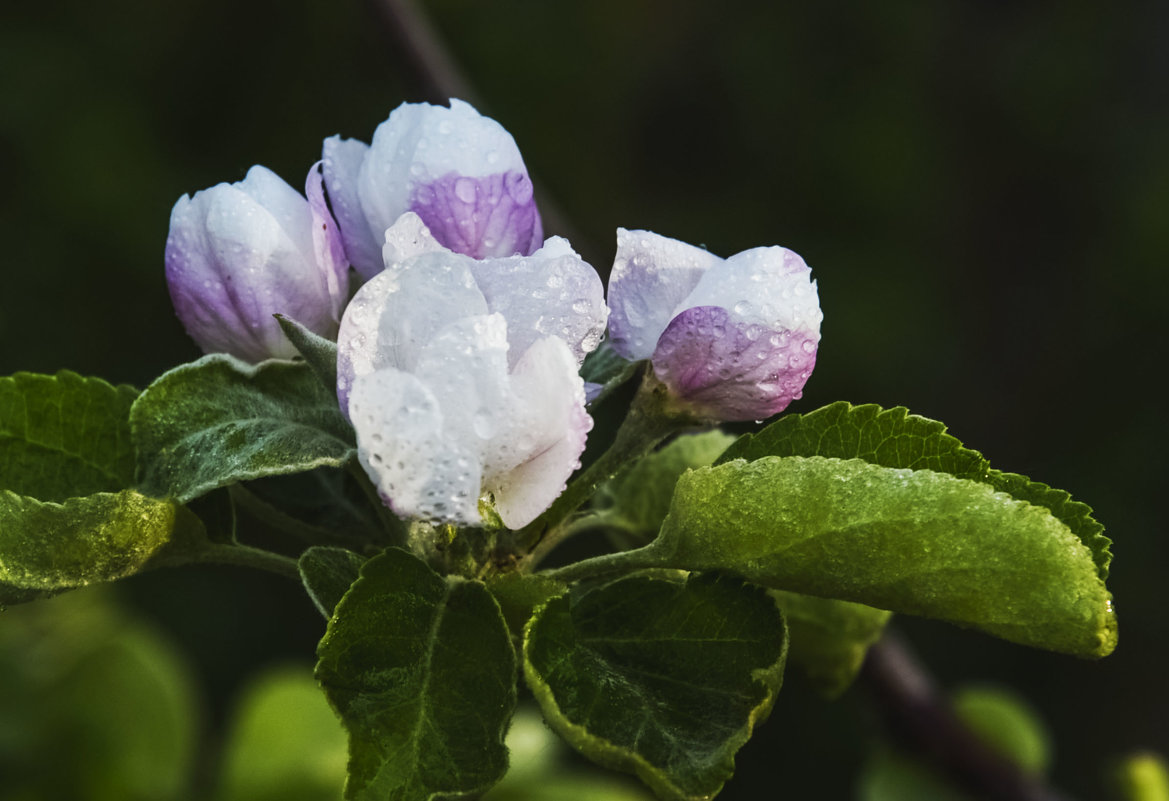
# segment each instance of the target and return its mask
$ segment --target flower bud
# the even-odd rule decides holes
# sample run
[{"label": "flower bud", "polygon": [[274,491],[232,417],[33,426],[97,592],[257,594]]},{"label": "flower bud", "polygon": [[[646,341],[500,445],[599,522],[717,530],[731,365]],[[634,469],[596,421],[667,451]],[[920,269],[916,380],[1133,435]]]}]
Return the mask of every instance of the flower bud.
[{"label": "flower bud", "polygon": [[221,184],[179,199],[172,211],[165,255],[167,282],[176,313],[188,333],[205,352],[226,352],[250,362],[295,356],[296,351],[272,316],[279,312],[323,336],[334,337],[348,293],[348,270],[336,225],[325,203],[318,164],[313,166],[306,181],[307,200],[266,167],[253,166],[239,184]]},{"label": "flower bud", "polygon": [[444,248],[478,259],[530,254],[540,246],[543,237],[541,221],[534,201],[532,184],[514,140],[498,122],[480,115],[470,104],[452,98],[449,108],[424,104],[401,104],[375,131],[371,145],[337,136],[325,140],[323,150],[325,185],[343,237],[347,257],[366,280],[382,270],[381,248],[385,231],[406,211],[414,211]]},{"label": "flower bud", "polygon": [[610,333],[613,349],[630,360],[651,359],[656,377],[698,414],[713,419],[730,421],[763,419],[779,412],[800,396],[815,363],[822,314],[810,269],[797,254],[780,246],[750,249],[724,260],[705,250],[649,232],[619,229],[617,255],[609,283]]},{"label": "flower bud", "polygon": [[478,524],[480,499],[490,497],[503,523],[516,529],[536,518],[561,492],[576,467],[592,422],[586,412],[579,362],[599,341],[607,317],[599,277],[562,239],[553,238],[531,256],[478,260],[442,248],[415,214],[406,214],[385,233],[386,269],[364,285],[345,311],[338,340],[338,396],[356,431],[359,460],[390,507],[403,516],[459,524]]}]

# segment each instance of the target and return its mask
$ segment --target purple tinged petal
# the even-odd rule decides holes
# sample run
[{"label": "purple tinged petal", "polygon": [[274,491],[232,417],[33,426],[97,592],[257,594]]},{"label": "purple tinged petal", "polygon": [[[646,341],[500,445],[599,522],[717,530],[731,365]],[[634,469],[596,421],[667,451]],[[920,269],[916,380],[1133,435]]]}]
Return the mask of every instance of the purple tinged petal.
[{"label": "purple tinged petal", "polygon": [[642,230],[629,231],[619,228],[617,232],[617,253],[609,284],[609,303],[611,310],[609,325],[610,339],[615,350],[623,357],[632,360],[647,359],[652,355],[659,337],[676,314],[690,304],[684,302],[706,272],[723,260],[704,250],[673,239]]},{"label": "purple tinged petal", "polygon": [[649,232],[618,230],[618,255],[610,282],[610,332],[615,350],[630,359],[652,358],[655,373],[677,395],[707,417],[725,420],[752,420],[772,416],[800,396],[814,365],[822,317],[816,287],[807,264],[796,253],[781,247],[753,248],[724,260],[699,249]]},{"label": "purple tinged petal", "polygon": [[432,181],[414,184],[409,208],[424,220],[437,240],[451,250],[479,259],[517,254],[528,255],[537,248],[542,237],[542,224],[535,204],[531,182],[526,173],[517,170],[478,177],[449,173]]},{"label": "purple tinged petal", "polygon": [[799,396],[815,365],[818,335],[806,331],[768,328],[753,322],[736,321],[732,312],[717,306],[698,306],[686,310],[673,319],[661,337],[653,356],[654,373],[677,396],[687,401],[699,412],[716,419],[731,421],[763,419],[780,412]]},{"label": "purple tinged petal", "polygon": [[306,200],[269,170],[253,166],[244,181],[234,185],[222,184],[180,199],[173,209],[165,256],[168,285],[176,312],[191,337],[207,352],[227,352],[254,363],[269,357],[290,357],[296,353],[271,315],[281,313],[328,337],[335,333],[342,299],[330,294],[324,269],[316,261],[313,240],[313,215]]},{"label": "purple tinged petal", "polygon": [[327,293],[333,301],[335,312],[334,317],[339,323],[341,311],[348,299],[349,289],[349,264],[344,251],[343,243],[337,224],[329,210],[324,191],[321,162],[317,162],[308,172],[305,191],[312,217],[311,224],[314,257],[321,270]]},{"label": "purple tinged petal", "polygon": [[384,233],[404,212],[415,211],[438,241],[453,251],[478,258],[529,254],[540,247],[543,236],[530,178],[513,139],[501,125],[460,100],[452,100],[450,108],[425,104],[402,104],[375,131],[371,145],[333,137],[324,143],[324,168],[326,185],[350,261],[367,280],[383,268],[378,255]]},{"label": "purple tinged petal", "polygon": [[384,268],[381,258],[382,229],[373,230],[363,212],[358,192],[358,175],[370,148],[362,141],[334,136],[325,140],[323,145],[322,168],[324,182],[331,208],[340,229],[345,252],[349,261],[363,278],[370,279]]}]

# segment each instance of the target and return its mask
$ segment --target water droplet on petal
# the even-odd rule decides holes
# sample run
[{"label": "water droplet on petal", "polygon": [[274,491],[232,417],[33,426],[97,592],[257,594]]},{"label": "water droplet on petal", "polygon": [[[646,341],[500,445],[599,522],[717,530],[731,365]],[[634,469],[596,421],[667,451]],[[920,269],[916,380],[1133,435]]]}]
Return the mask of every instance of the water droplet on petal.
[{"label": "water droplet on petal", "polygon": [[477,194],[477,183],[471,178],[464,177],[459,179],[455,182],[454,191],[459,200],[469,204],[475,202]]}]

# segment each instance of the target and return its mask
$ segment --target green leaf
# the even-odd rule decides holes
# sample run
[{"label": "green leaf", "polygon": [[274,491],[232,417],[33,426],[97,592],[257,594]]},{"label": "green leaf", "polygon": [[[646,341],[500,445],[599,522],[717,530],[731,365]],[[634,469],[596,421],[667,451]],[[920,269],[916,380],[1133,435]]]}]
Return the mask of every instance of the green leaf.
[{"label": "green leaf", "polygon": [[151,498],[132,490],[70,499],[61,504],[43,502],[6,491],[0,491],[0,608],[91,584],[123,578],[150,568],[177,561],[204,546],[202,524],[189,510],[170,501]]},{"label": "green leaf", "polygon": [[978,452],[966,448],[954,437],[946,433],[946,426],[937,421],[911,414],[903,407],[884,409],[875,404],[855,406],[845,401],[839,401],[806,414],[791,414],[781,417],[758,433],[743,435],[723,453],[715,464],[722,464],[741,458],[750,461],[766,456],[821,456],[844,459],[856,458],[886,467],[931,470],[974,480],[984,480],[989,465]]},{"label": "green leaf", "polygon": [[199,707],[190,678],[173,646],[152,628],[118,611],[101,592],[83,591],[5,611],[0,632],[0,764],[4,799],[116,799],[120,801],[161,801],[186,797],[194,761]]},{"label": "green leaf", "polygon": [[893,751],[882,750],[874,754],[863,768],[858,782],[857,795],[858,801],[977,801],[966,794],[954,788],[931,768],[913,759]]},{"label": "green leaf", "polygon": [[587,383],[597,385],[597,393],[588,404],[595,406],[636,374],[640,363],[627,361],[612,348],[610,342],[606,337],[596,349],[586,355],[580,371],[581,378]]},{"label": "green leaf", "polygon": [[986,744],[1028,773],[1041,775],[1047,770],[1051,756],[1051,738],[1042,721],[1031,707],[1021,698],[1007,689],[992,687],[964,687],[952,698],[955,712]]},{"label": "green leaf", "polygon": [[663,799],[703,799],[712,797],[733,774],[735,752],[747,741],[755,725],[767,717],[781,684],[787,637],[781,613],[764,591],[727,576],[693,575],[684,580],[637,574],[591,590],[575,590],[543,605],[528,625],[524,646],[524,674],[550,725],[580,752],[604,766],[635,773]]},{"label": "green leaf", "polygon": [[339,410],[335,394],[325,389],[307,364],[273,360],[252,366],[225,354],[215,354],[167,372],[146,389],[132,407],[131,422],[138,453],[139,478],[144,491],[159,496],[169,496],[185,502],[234,482],[344,464],[354,454],[354,431]]},{"label": "green leaf", "polygon": [[1072,500],[1069,494],[1019,475],[990,469],[989,462],[978,452],[963,446],[961,442],[946,432],[946,426],[940,422],[911,414],[903,407],[884,409],[874,404],[855,406],[841,400],[804,415],[785,415],[758,433],[744,435],[726,450],[715,464],[722,464],[741,458],[749,461],[766,456],[820,456],[843,459],[859,459],[888,468],[925,469],[985,483],[1022,501],[1044,507],[1071,529],[1090,550],[1101,580],[1106,579],[1111,558],[1109,539],[1103,535],[1104,527],[1092,518],[1090,506]]},{"label": "green leaf", "polygon": [[331,618],[337,605],[353,583],[357,580],[361,567],[367,558],[345,548],[322,546],[313,546],[304,551],[297,562],[302,581],[313,603],[327,620]]},{"label": "green leaf", "polygon": [[215,797],[219,801],[339,801],[345,779],[347,746],[345,732],[308,670],[286,667],[266,673],[251,683],[235,713],[225,748],[220,791]]},{"label": "green leaf", "polygon": [[62,501],[70,497],[124,489],[133,485],[134,454],[129,425],[129,410],[138,392],[129,386],[115,387],[98,378],[85,378],[64,370],[53,376],[23,373],[0,379],[0,488],[46,501]]},{"label": "green leaf", "polygon": [[602,507],[601,520],[604,524],[622,528],[643,545],[655,536],[668,512],[675,484],[680,476],[688,469],[709,465],[734,441],[734,437],[721,431],[715,430],[699,434],[679,436],[659,450],[647,456],[599,489],[597,503]]},{"label": "green leaf", "polygon": [[498,605],[482,583],[438,576],[425,563],[402,550],[391,548],[365,563],[358,580],[340,602],[319,647],[316,676],[350,734],[350,759],[345,798],[384,801],[422,801],[482,793],[502,776],[508,764],[503,737],[516,701],[514,649]]},{"label": "green leaf", "polygon": [[336,393],[337,384],[337,343],[311,331],[298,322],[277,313],[276,318],[286,336],[320,380],[328,391]]},{"label": "green leaf", "polygon": [[772,595],[782,610],[789,627],[790,637],[789,662],[800,665],[815,686],[828,697],[836,697],[851,685],[862,666],[869,647],[879,639],[891,614],[890,612],[851,602],[773,590]]},{"label": "green leaf", "polygon": [[1117,793],[1116,797],[1122,801],[1169,801],[1169,765],[1159,753],[1144,752],[1127,756],[1115,769],[1112,778]]},{"label": "green leaf", "polygon": [[628,778],[608,771],[585,769],[572,765],[567,756],[567,745],[546,726],[537,710],[532,706],[523,705],[518,708],[509,728],[506,741],[510,754],[511,767],[505,777],[482,797],[482,801],[652,801],[653,797],[643,786]]},{"label": "green leaf", "polygon": [[486,583],[488,588],[498,603],[511,632],[517,639],[521,639],[525,626],[538,606],[566,591],[567,585],[544,575],[512,572],[489,577]]},{"label": "green leaf", "polygon": [[1061,522],[1044,509],[995,492],[990,486],[928,470],[895,470],[856,460],[766,457],[749,463],[738,461],[690,472],[679,479],[670,513],[657,540],[642,549],[602,557],[608,569],[660,568],[725,570],[770,588],[844,600],[974,627],[1014,642],[1089,657],[1104,657],[1116,647],[1116,619],[1111,600],[1087,547]]}]

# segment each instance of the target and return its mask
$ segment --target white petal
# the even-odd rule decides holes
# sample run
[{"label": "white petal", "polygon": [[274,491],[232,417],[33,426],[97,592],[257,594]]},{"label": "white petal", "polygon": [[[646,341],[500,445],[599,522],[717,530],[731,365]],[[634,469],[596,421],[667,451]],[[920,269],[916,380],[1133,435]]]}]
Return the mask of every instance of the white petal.
[{"label": "white petal", "polygon": [[418,215],[412,212],[405,212],[385,232],[385,243],[382,249],[383,262],[387,265],[397,264],[421,253],[450,252],[435,240],[430,231]]},{"label": "white petal", "polygon": [[414,372],[422,348],[443,328],[453,320],[488,313],[487,303],[474,281],[469,265],[471,258],[447,252],[434,252],[419,255],[404,262],[393,265],[363,285],[345,310],[338,335],[338,394],[342,409],[346,409],[349,390],[355,378],[386,367]]},{"label": "white petal", "polygon": [[382,238],[381,230],[374,232],[367,222],[358,194],[358,175],[370,147],[361,141],[333,136],[323,142],[322,169],[331,207],[341,231],[346,255],[360,275],[367,279],[371,278],[382,270],[381,249]]},{"label": "white petal", "polygon": [[481,481],[476,454],[466,449],[466,444],[450,436],[444,429],[445,415],[433,393],[416,377],[398,370],[386,369],[359,377],[353,387],[348,409],[357,436],[359,461],[376,485],[382,498],[400,515],[434,521],[473,524],[479,521],[478,500]]},{"label": "white petal", "polygon": [[497,446],[488,454],[484,464],[483,489],[493,493],[497,510],[506,526],[513,529],[520,528],[535,519],[564,491],[567,480],[580,465],[579,461],[592,420],[586,412],[583,382],[578,374],[575,358],[562,340],[550,337],[538,341],[520,358],[511,376],[512,404],[509,408],[509,425],[496,436]]},{"label": "white petal", "polygon": [[434,394],[444,412],[446,435],[467,445],[468,449],[482,455],[492,449],[512,404],[509,386],[507,324],[502,315],[490,314],[463,318],[446,325],[421,352],[414,373]]},{"label": "white petal", "polygon": [[595,270],[580,258],[565,240],[555,236],[531,256],[473,261],[470,266],[492,312],[500,312],[507,320],[512,362],[516,361],[538,340],[548,336],[556,336],[568,343],[578,364],[598,345],[605,328],[607,313],[601,281]]},{"label": "white petal", "polygon": [[732,312],[731,320],[736,323],[757,324],[769,329],[802,333],[819,342],[819,330],[822,319],[815,282],[811,280],[811,270],[799,255],[785,248],[776,246],[755,248],[737,254],[711,268],[702,278],[685,301],[685,307],[718,306]]},{"label": "white petal", "polygon": [[311,258],[314,251],[311,235],[312,219],[307,201],[290,185],[269,169],[260,165],[254,165],[248,172],[244,180],[235,186],[253,199],[276,220],[287,235],[297,246],[306,260]]},{"label": "white petal", "polygon": [[647,231],[629,231],[619,228],[617,232],[617,253],[609,283],[609,332],[614,349],[627,359],[637,360],[650,358],[663,331],[679,310],[693,304],[684,303],[705,272],[722,260],[702,249]]}]

